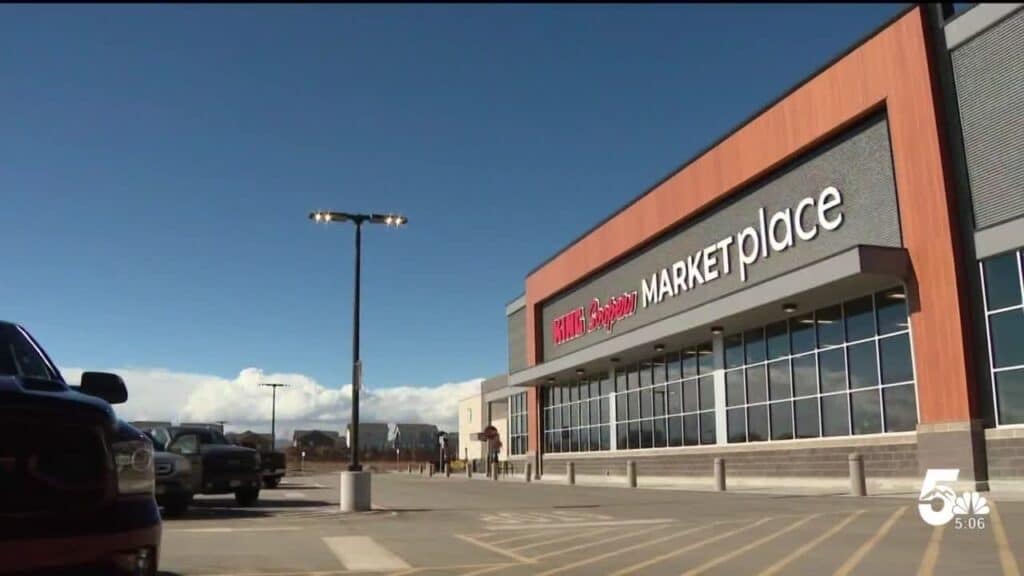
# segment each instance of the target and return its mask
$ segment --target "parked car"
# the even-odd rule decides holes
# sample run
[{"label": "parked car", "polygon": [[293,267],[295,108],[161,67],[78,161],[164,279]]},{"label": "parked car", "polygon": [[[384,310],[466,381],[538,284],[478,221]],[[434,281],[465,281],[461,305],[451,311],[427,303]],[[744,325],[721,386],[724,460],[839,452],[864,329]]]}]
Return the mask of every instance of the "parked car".
[{"label": "parked car", "polygon": [[259,454],[256,450],[231,444],[219,430],[203,427],[179,427],[149,429],[149,433],[156,438],[167,437],[166,451],[188,458],[191,465],[193,494],[234,494],[238,504],[245,506],[253,505],[258,499],[261,483],[261,463]]},{"label": "parked car", "polygon": [[118,419],[111,405],[127,401],[127,390],[119,375],[97,372],[84,372],[79,386],[69,386],[53,362],[25,329],[14,323],[0,322],[0,559],[0,573],[48,570],[84,570],[97,574],[117,573],[155,575],[158,565],[162,528],[160,515],[154,496],[154,469],[152,442],[139,430]]},{"label": "parked car", "polygon": [[282,452],[271,449],[269,442],[264,442],[249,436],[240,439],[236,438],[236,444],[259,451],[261,466],[261,475],[264,488],[276,488],[286,473],[286,455]]},{"label": "parked car", "polygon": [[165,517],[175,517],[183,515],[187,510],[193,499],[193,475],[190,461],[184,456],[166,451],[166,437],[162,440],[149,432],[145,432],[154,445],[155,492],[157,502],[163,509]]}]

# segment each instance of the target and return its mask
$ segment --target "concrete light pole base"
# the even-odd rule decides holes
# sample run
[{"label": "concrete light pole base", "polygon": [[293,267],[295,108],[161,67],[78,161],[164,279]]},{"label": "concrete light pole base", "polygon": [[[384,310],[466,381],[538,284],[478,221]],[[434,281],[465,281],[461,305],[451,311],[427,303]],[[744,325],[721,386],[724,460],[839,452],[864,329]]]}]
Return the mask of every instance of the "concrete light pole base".
[{"label": "concrete light pole base", "polygon": [[340,512],[349,512],[369,511],[371,507],[371,473],[367,471],[342,471],[340,475]]}]

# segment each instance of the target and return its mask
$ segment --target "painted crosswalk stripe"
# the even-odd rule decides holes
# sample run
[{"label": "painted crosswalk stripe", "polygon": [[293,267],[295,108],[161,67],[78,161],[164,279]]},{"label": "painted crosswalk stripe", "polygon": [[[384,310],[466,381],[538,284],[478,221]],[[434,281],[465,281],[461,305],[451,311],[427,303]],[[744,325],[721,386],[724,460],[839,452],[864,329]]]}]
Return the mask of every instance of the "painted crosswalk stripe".
[{"label": "painted crosswalk stripe", "polygon": [[386,572],[404,570],[408,570],[412,567],[402,559],[379,544],[370,537],[360,536],[346,536],[342,537],[323,537],[323,542],[347,569],[353,571],[376,572]]}]

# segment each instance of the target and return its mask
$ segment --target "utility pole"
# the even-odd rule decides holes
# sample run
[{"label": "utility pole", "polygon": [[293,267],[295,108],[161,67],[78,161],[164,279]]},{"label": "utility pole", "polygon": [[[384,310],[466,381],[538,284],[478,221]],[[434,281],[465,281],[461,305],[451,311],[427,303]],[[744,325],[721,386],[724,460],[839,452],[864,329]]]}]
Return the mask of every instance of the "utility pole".
[{"label": "utility pole", "polygon": [[271,452],[276,451],[276,392],[277,388],[286,387],[289,385],[281,383],[261,383],[261,387],[272,387],[272,419],[271,442]]}]

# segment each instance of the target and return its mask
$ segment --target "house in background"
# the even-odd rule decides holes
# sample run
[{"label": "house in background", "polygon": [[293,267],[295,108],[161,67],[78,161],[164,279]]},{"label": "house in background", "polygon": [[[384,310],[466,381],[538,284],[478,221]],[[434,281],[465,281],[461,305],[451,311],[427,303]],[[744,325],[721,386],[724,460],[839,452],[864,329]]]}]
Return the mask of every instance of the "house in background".
[{"label": "house in background", "polygon": [[226,433],[225,437],[234,444],[251,448],[264,452],[268,452],[272,450],[272,438],[270,433],[257,433],[250,431],[246,431],[241,433]]},{"label": "house in background", "polygon": [[336,431],[324,430],[295,430],[293,433],[292,445],[296,448],[305,449],[342,450],[347,446],[347,442]]}]

